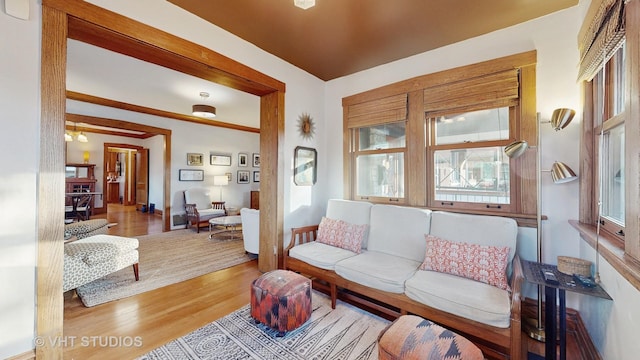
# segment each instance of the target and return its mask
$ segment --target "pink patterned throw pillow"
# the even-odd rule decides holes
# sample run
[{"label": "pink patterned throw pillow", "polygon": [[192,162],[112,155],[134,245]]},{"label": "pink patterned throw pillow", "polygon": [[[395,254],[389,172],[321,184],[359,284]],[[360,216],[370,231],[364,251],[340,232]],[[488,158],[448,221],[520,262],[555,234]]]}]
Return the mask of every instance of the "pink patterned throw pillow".
[{"label": "pink patterned throw pillow", "polygon": [[357,253],[361,253],[361,247],[367,227],[367,225],[357,225],[348,223],[341,220],[337,220],[323,217],[320,224],[319,224],[317,241],[329,245],[338,247]]},{"label": "pink patterned throw pillow", "polygon": [[422,270],[430,270],[460,276],[492,285],[504,290],[509,290],[509,285],[506,276],[506,270],[508,263],[509,247],[503,247],[480,245],[461,242],[453,242],[431,235],[426,235],[426,250],[425,259],[419,268]]}]

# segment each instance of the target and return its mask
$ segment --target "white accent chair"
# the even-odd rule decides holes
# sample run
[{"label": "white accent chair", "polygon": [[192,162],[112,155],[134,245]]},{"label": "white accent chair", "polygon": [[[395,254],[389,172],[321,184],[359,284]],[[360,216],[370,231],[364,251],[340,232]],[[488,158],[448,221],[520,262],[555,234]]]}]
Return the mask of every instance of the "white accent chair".
[{"label": "white accent chair", "polygon": [[252,254],[259,254],[259,210],[246,208],[242,208],[240,212],[244,245],[245,251]]}]

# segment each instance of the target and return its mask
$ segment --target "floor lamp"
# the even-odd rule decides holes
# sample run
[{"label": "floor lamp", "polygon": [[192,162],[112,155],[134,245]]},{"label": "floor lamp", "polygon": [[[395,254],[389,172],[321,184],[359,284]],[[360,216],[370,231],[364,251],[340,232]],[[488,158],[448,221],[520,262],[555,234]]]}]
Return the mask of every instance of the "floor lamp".
[{"label": "floor lamp", "polygon": [[[537,232],[537,262],[542,262],[543,258],[542,249],[542,208],[541,172],[550,172],[554,183],[556,184],[569,182],[577,179],[577,176],[570,167],[561,162],[554,162],[552,166],[551,170],[541,170],[541,161],[542,155],[540,127],[540,115],[538,112],[536,121],[537,139],[536,179],[537,193],[537,210],[536,214]],[[538,284],[537,309],[537,320],[529,319],[523,324],[529,336],[539,341],[545,342],[545,334],[542,325],[542,298],[543,286]],[[575,111],[571,109],[562,108],[554,110],[549,122],[556,131],[563,129],[569,124],[575,115]],[[521,140],[512,143],[506,146],[504,152],[510,158],[516,158],[523,154],[529,148],[534,148],[525,141]]]},{"label": "floor lamp", "polygon": [[214,186],[219,186],[220,188],[220,197],[219,201],[222,201],[222,187],[228,185],[228,179],[227,175],[215,175],[213,181]]}]

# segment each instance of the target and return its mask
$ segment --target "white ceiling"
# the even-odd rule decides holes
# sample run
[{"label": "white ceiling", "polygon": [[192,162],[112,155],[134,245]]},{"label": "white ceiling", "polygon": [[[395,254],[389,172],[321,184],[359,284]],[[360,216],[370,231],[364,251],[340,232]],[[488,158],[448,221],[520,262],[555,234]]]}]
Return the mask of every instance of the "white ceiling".
[{"label": "white ceiling", "polygon": [[[78,92],[123,102],[191,116],[191,106],[199,102],[216,107],[217,113],[215,120],[230,123],[259,128],[260,116],[260,98],[256,96],[239,91],[205,80],[91,45],[70,39],[68,43],[67,90]],[[79,107],[74,107],[75,102],[68,102],[67,113],[83,114]],[[207,100],[203,101],[199,94],[202,90],[211,94]],[[117,118],[126,121],[130,119]]]}]

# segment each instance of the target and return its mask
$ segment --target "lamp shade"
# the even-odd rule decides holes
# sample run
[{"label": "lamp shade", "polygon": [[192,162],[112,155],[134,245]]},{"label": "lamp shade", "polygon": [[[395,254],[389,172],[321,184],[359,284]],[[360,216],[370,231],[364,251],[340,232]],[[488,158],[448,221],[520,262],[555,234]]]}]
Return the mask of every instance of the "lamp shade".
[{"label": "lamp shade", "polygon": [[80,132],[77,137],[78,141],[81,142],[85,143],[88,142],[88,139],[86,135],[82,132]]},{"label": "lamp shade", "polygon": [[214,186],[227,186],[228,184],[228,177],[225,175],[215,175],[213,181]]},{"label": "lamp shade", "polygon": [[566,183],[577,179],[577,176],[573,170],[565,164],[561,162],[554,162],[551,169],[551,175],[554,183]]},{"label": "lamp shade", "polygon": [[517,158],[520,156],[528,149],[529,145],[528,145],[527,141],[522,140],[518,140],[513,142],[505,147],[504,152],[509,158]]},{"label": "lamp shade", "polygon": [[198,104],[192,106],[192,114],[195,116],[203,117],[208,118],[212,118],[216,116],[216,108],[212,106],[208,105]]},{"label": "lamp shade", "polygon": [[575,115],[575,110],[566,108],[558,108],[552,113],[551,122],[553,129],[557,131],[563,129],[568,126],[571,121]]},{"label": "lamp shade", "polygon": [[300,8],[305,10],[314,6],[315,6],[315,0],[294,0],[294,5]]}]

